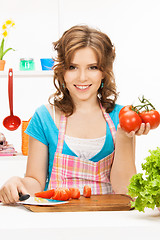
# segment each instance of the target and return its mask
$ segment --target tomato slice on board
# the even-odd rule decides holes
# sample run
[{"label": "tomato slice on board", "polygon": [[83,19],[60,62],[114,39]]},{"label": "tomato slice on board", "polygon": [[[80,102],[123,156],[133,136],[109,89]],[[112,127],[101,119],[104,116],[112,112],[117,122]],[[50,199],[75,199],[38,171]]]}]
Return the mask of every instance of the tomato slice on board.
[{"label": "tomato slice on board", "polygon": [[35,196],[38,197],[49,199],[53,196],[54,196],[55,192],[55,190],[53,189],[45,191],[35,193]]},{"label": "tomato slice on board", "polygon": [[71,193],[71,198],[75,199],[79,199],[80,197],[80,192],[79,188],[69,188],[69,189]]},{"label": "tomato slice on board", "polygon": [[83,195],[84,197],[89,198],[91,197],[91,187],[87,185],[84,186]]},{"label": "tomato slice on board", "polygon": [[67,188],[65,188],[66,191],[68,195],[68,199],[72,198],[71,197],[71,193],[69,189]]},{"label": "tomato slice on board", "polygon": [[67,189],[60,189],[60,200],[64,201],[69,200],[69,196],[67,191],[65,190]]},{"label": "tomato slice on board", "polygon": [[55,189],[55,193],[52,197],[52,199],[56,200],[60,200],[60,192],[59,188],[57,188]]},{"label": "tomato slice on board", "polygon": [[55,191],[55,193],[53,197],[52,198],[52,199],[57,200],[59,200],[64,201],[69,200],[71,195],[69,189],[65,188],[56,188]]}]

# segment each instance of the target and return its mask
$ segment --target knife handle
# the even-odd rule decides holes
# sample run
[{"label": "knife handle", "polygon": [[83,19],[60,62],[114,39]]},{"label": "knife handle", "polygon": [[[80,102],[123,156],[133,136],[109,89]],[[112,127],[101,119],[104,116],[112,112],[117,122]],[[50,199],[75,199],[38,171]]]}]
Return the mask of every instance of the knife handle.
[{"label": "knife handle", "polygon": [[[21,193],[19,193],[19,201],[23,201],[27,200],[30,196],[29,194],[24,194],[24,195]],[[1,199],[0,202],[1,204]]]},{"label": "knife handle", "polygon": [[24,194],[24,195],[21,193],[19,193],[19,201],[23,201],[27,200],[30,196],[29,194]]}]

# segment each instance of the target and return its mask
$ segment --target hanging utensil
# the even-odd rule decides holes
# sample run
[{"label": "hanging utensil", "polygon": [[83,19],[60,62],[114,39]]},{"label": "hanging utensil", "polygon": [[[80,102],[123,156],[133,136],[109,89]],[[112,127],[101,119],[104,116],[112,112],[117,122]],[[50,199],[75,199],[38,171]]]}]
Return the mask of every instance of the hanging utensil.
[{"label": "hanging utensil", "polygon": [[8,130],[13,131],[15,130],[20,126],[21,122],[20,118],[14,115],[13,114],[13,71],[10,67],[8,75],[8,92],[9,102],[10,112],[10,116],[7,116],[3,121],[3,126]]}]

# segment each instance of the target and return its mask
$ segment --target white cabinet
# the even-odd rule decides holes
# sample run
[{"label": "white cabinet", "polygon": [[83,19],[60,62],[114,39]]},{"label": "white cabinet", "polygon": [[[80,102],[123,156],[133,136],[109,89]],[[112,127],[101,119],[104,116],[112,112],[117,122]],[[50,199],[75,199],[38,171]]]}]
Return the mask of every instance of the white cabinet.
[{"label": "white cabinet", "polygon": [[16,156],[6,156],[4,157],[0,156],[0,188],[3,184],[3,183],[7,181],[10,177],[15,176],[24,177],[26,169],[27,157],[28,156],[18,155]]}]

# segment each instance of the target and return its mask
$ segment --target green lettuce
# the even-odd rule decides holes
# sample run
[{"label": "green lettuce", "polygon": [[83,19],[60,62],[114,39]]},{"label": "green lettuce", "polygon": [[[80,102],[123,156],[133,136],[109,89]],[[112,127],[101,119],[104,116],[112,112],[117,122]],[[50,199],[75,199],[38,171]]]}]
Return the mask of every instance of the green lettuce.
[{"label": "green lettuce", "polygon": [[130,179],[130,183],[128,187],[128,195],[129,195],[134,199],[131,203],[131,207],[134,207],[136,210],[145,212],[144,211],[145,207],[154,209],[156,207],[160,207],[160,149],[158,146],[156,150],[149,150],[150,155],[144,159],[147,161],[140,166],[142,166],[142,170],[144,170],[144,174],[140,173],[136,174]]}]

